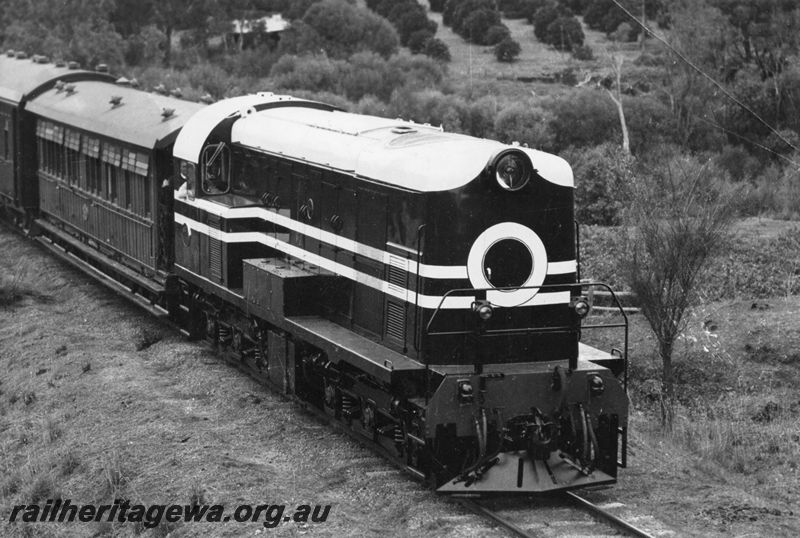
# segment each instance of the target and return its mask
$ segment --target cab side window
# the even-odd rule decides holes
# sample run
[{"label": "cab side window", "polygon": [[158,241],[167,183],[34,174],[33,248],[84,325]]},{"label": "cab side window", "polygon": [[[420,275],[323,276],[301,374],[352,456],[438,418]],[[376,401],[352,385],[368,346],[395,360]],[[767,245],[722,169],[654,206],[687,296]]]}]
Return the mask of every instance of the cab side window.
[{"label": "cab side window", "polygon": [[202,189],[204,193],[210,195],[227,193],[230,189],[230,148],[223,142],[206,146],[203,150],[201,158]]}]

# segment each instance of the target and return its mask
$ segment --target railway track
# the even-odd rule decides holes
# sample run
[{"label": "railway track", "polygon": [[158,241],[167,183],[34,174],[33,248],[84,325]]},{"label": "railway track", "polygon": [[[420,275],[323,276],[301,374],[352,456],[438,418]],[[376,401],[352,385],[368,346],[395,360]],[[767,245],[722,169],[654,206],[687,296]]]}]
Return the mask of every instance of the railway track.
[{"label": "railway track", "polygon": [[[614,536],[621,535],[642,538],[651,538],[657,536],[638,527],[616,515],[609,510],[599,506],[572,492],[565,492],[561,496],[547,499],[525,498],[505,498],[491,499],[457,498],[458,502],[468,510],[491,521],[515,536],[523,538],[536,538],[568,536],[573,537],[583,536],[588,537]],[[584,515],[576,514],[569,504],[576,505]]]},{"label": "railway track", "polygon": [[[538,505],[532,505],[530,499],[511,498],[483,499],[460,497],[453,498],[468,510],[488,520],[516,536],[526,537],[579,536],[598,536],[623,535],[648,538],[654,536],[572,492],[566,492],[553,498],[535,500]],[[39,236],[36,241],[40,246],[102,285],[146,311],[185,336],[190,336],[185,328],[169,320],[167,312],[155,305],[149,304],[132,289],[121,284],[60,245]],[[383,456],[389,462],[414,480],[422,483],[424,479],[379,446],[362,437],[340,422],[333,419],[322,411],[299,400],[293,400],[319,419]],[[205,344],[213,348],[224,361],[268,385],[268,380],[243,364],[239,359],[219,348],[216,343],[205,340]],[[565,511],[570,503],[576,505],[591,518],[579,520]],[[21,236],[27,235],[14,226],[6,226]],[[509,502],[510,506],[497,507],[504,500]]]}]

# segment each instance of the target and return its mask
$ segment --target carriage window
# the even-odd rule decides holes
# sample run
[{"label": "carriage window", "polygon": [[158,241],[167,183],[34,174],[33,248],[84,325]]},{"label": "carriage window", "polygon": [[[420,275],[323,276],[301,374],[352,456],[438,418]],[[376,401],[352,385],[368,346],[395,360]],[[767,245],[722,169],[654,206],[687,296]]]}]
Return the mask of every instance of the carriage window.
[{"label": "carriage window", "polygon": [[148,174],[149,156],[145,153],[124,149],[122,152],[121,165],[124,182],[124,203],[127,208],[138,215],[145,217],[150,217],[150,209],[149,198],[151,194],[149,187]]},{"label": "carriage window", "polygon": [[202,154],[202,186],[204,194],[223,194],[228,192],[230,188],[230,151],[228,147],[223,141],[219,143],[211,145],[205,147]]},{"label": "carriage window", "polygon": [[84,157],[85,163],[86,187],[89,192],[100,195],[102,190],[101,185],[101,170],[102,168],[100,158],[100,143],[99,139],[83,135],[82,142],[81,151]]},{"label": "carriage window", "polygon": [[[65,170],[68,181],[72,184],[77,185],[82,176],[80,175],[82,157],[80,153],[80,144],[81,138],[78,132],[70,130],[66,130],[64,141],[66,162]],[[82,187],[86,187],[85,176],[81,182]]]},{"label": "carriage window", "polygon": [[106,184],[105,192],[108,199],[113,202],[117,202],[119,193],[118,189],[119,171],[118,167],[120,166],[122,156],[120,147],[112,144],[104,144],[102,150],[101,159],[104,164],[104,177]]},{"label": "carriage window", "polygon": [[39,120],[36,127],[36,135],[38,139],[39,159],[39,169],[54,175],[59,176],[63,179],[64,173],[64,148],[63,144],[64,128],[47,121]]}]

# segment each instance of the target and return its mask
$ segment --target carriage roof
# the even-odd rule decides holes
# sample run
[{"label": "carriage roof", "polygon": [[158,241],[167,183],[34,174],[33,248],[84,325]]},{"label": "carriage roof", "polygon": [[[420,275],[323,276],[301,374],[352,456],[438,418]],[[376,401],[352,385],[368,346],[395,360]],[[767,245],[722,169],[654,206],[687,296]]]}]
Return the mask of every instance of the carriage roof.
[{"label": "carriage roof", "polygon": [[112,78],[107,74],[61,66],[45,61],[42,57],[36,56],[32,58],[19,58],[3,53],[0,58],[0,99],[15,105],[59,80],[70,81],[80,79],[96,79],[111,80]]},{"label": "carriage roof", "polygon": [[37,115],[97,134],[146,148],[161,147],[172,142],[178,131],[192,115],[201,110],[205,105],[155,93],[150,93],[124,85],[97,81],[78,81],[73,83],[74,91],[54,87],[44,92],[31,101],[27,109]]}]

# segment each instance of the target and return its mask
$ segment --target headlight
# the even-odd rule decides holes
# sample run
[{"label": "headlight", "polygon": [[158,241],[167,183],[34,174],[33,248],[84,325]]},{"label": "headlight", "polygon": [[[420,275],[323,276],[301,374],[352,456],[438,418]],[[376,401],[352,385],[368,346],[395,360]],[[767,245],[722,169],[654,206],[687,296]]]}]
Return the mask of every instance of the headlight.
[{"label": "headlight", "polygon": [[532,174],[532,167],[528,158],[524,153],[515,150],[511,150],[500,154],[496,160],[493,167],[495,178],[499,185],[504,189],[510,191],[516,191],[522,189],[528,182]]},{"label": "headlight", "polygon": [[604,390],[604,382],[602,378],[598,375],[591,375],[588,380],[589,384],[589,388],[591,395],[596,396],[603,394]]},{"label": "headlight", "polygon": [[472,307],[473,311],[477,313],[481,320],[486,321],[492,318],[493,313],[493,309],[491,305],[488,301],[477,301],[472,303]]},{"label": "headlight", "polygon": [[575,313],[581,318],[583,318],[587,316],[591,308],[589,303],[586,298],[582,297],[578,297],[572,300],[572,307]]}]

